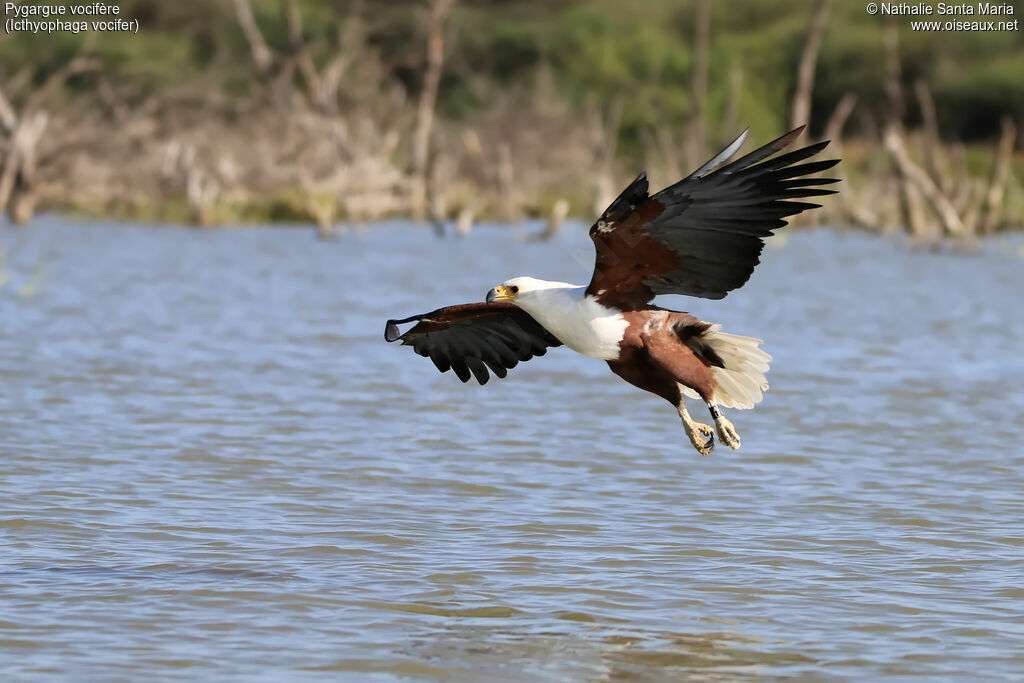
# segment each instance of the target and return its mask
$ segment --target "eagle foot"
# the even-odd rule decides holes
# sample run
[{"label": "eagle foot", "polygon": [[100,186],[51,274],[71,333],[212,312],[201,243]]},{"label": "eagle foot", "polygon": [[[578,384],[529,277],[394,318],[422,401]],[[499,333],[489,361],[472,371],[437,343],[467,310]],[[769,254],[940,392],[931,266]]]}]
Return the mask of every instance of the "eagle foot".
[{"label": "eagle foot", "polygon": [[710,425],[695,422],[691,422],[684,425],[686,429],[686,433],[695,449],[702,455],[708,455],[713,451],[715,444],[714,435],[714,431]]},{"label": "eagle foot", "polygon": [[718,417],[715,421],[719,438],[721,442],[734,450],[739,450],[741,443],[740,437],[732,422],[724,417]]}]

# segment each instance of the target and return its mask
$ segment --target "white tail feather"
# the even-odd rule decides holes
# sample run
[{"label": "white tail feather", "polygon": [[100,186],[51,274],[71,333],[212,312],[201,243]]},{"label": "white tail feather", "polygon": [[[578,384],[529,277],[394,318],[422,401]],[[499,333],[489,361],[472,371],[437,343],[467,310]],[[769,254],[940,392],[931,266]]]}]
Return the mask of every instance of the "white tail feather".
[{"label": "white tail feather", "polygon": [[714,367],[713,372],[716,383],[714,394],[714,402],[726,408],[749,409],[762,400],[763,394],[769,387],[764,374],[769,370],[770,355],[758,347],[763,340],[721,332],[721,325],[714,324],[702,336],[702,340],[706,342],[723,361],[724,367]]}]

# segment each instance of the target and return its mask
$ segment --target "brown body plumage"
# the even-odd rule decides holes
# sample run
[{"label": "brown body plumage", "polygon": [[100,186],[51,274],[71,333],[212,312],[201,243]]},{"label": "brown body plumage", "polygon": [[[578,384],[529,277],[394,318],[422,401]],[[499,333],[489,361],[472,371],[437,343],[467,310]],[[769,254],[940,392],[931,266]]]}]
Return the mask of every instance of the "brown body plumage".
[{"label": "brown body plumage", "polygon": [[631,384],[666,399],[675,406],[683,399],[679,384],[692,388],[706,402],[712,401],[717,383],[712,370],[715,366],[722,367],[722,361],[701,336],[712,326],[686,313],[666,311],[657,310],[627,312],[622,314],[629,324],[621,341],[619,358],[607,361],[611,371]]}]

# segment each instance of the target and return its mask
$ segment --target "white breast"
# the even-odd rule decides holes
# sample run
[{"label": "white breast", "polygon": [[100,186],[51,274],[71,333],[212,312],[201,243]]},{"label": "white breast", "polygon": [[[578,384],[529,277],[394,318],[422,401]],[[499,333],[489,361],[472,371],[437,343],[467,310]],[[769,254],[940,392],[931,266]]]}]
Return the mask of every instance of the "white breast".
[{"label": "white breast", "polygon": [[584,355],[605,360],[613,360],[619,357],[619,345],[628,324],[620,312],[606,307],[597,302],[595,298],[584,294],[585,287],[565,284],[565,286],[525,292],[517,298],[516,303],[569,348]]}]

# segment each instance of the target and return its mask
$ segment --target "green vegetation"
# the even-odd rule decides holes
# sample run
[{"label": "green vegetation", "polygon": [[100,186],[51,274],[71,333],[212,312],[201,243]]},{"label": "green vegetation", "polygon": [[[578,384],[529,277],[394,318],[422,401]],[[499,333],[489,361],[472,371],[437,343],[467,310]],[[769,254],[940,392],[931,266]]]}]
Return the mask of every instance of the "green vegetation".
[{"label": "green vegetation", "polygon": [[[668,130],[681,142],[691,110],[696,2],[692,0],[646,0],[640,3],[615,0],[460,0],[445,24],[445,60],[436,106],[443,130],[496,127],[502,108],[533,106],[540,98],[569,121],[604,115],[611,106],[621,106],[617,158],[629,170],[646,162],[653,133]],[[140,33],[13,35],[0,42],[0,84],[28,71],[25,92],[78,54],[99,60],[99,70],[74,76],[48,98],[53,105],[102,97],[131,109],[153,100],[224,116],[231,103],[269,101],[276,108],[294,107],[294,101],[267,96],[267,79],[256,78],[251,47],[229,0],[120,0],[121,15],[140,19]],[[897,17],[901,78],[907,94],[904,122],[911,131],[923,121],[912,85],[925,82],[936,105],[938,132],[945,143],[966,142],[969,170],[980,175],[989,174],[991,150],[1000,133],[1000,119],[1008,114],[1024,130],[1024,35],[1019,31],[986,32],[910,31],[911,17]],[[758,142],[786,129],[812,3],[784,0],[712,2],[706,114],[708,146],[727,140],[747,124]],[[370,98],[383,102],[390,87],[399,88],[410,111],[424,85],[426,0],[297,0],[304,48],[320,69],[338,53],[347,27],[360,22],[357,62],[342,76],[336,101],[339,114],[366,108]],[[810,115],[812,136],[820,136],[841,97],[852,93],[858,103],[843,132],[848,140],[865,139],[879,155],[880,127],[889,103],[881,16],[868,16],[861,2],[833,1],[818,58]],[[264,41],[275,54],[289,56],[297,49],[287,21],[285,0],[249,0]],[[1024,177],[1024,161],[1014,156],[1012,177]],[[578,193],[580,182],[552,193],[556,196]],[[298,70],[288,76],[296,92],[302,89]],[[302,205],[285,197],[266,204]],[[105,90],[97,89],[96,72],[102,74]],[[238,209],[231,214],[249,216],[250,210]],[[451,136],[434,144],[453,144]]]},{"label": "green vegetation", "polygon": [[[551,67],[560,92],[577,105],[624,97],[623,133],[627,140],[635,140],[639,128],[678,124],[688,109],[695,12],[693,1],[665,0],[626,3],[615,0],[464,0],[453,12],[446,66],[439,96],[440,112],[455,119],[470,119],[489,106],[498,92],[526,84],[540,66]],[[230,2],[199,0],[121,0],[121,14],[141,19],[139,35],[121,33],[39,36],[19,33],[0,43],[0,66],[8,76],[27,64],[35,67],[38,79],[82,50],[101,59],[112,79],[135,97],[212,87],[239,95],[252,80],[249,53]],[[942,135],[967,141],[995,139],[1000,115],[1024,113],[1024,33],[1020,32],[910,32],[908,17],[899,17],[903,76],[908,85],[921,78],[929,84],[938,107]],[[708,120],[722,122],[731,74],[738,70],[743,82],[738,118],[768,136],[784,126],[811,4],[786,0],[712,2]],[[867,15],[861,2],[833,3],[818,62],[811,120],[821,126],[843,93],[854,93],[865,112],[879,113],[885,105],[881,17]],[[377,51],[390,76],[416,92],[422,65],[421,2],[362,2],[369,46]],[[300,0],[305,36],[317,60],[326,61],[334,47],[337,31],[352,17],[353,1]],[[290,45],[279,0],[253,0],[253,10],[269,46],[283,51]],[[853,118],[850,132],[861,133],[864,124]],[[732,131],[713,130],[714,137],[727,137]],[[82,78],[77,86],[87,90],[89,80]],[[919,116],[911,102],[911,120]]]}]

